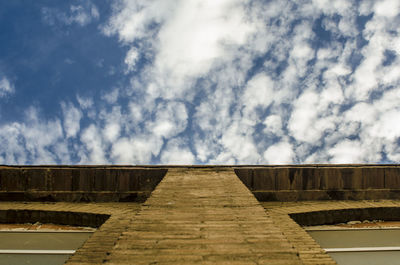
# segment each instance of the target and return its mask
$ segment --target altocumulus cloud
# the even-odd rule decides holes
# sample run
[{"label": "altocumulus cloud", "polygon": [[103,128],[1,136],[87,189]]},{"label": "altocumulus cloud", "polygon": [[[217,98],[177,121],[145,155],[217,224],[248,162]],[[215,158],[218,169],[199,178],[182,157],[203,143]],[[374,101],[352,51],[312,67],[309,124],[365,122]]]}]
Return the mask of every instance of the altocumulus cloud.
[{"label": "altocumulus cloud", "polygon": [[2,98],[8,96],[13,93],[14,93],[14,86],[7,77],[1,75],[1,72],[0,74],[0,98]]},{"label": "altocumulus cloud", "polygon": [[[129,77],[129,82],[103,91],[102,102],[76,95],[77,102],[60,102],[61,114],[50,119],[42,117],[34,107],[27,109],[25,121],[3,123],[0,128],[0,163],[129,163],[234,164],[247,163],[252,164],[313,163],[400,162],[400,27],[400,4],[398,0],[369,1],[273,0],[269,1],[207,0],[133,0],[114,1],[110,17],[97,28],[103,35],[118,39],[122,49],[126,50],[124,74]],[[101,16],[94,4],[84,6],[71,6],[68,12],[43,9],[45,19],[49,24],[58,19],[67,24],[77,23],[83,26]],[[0,82],[0,96],[12,87],[3,78]],[[55,17],[54,12],[63,12],[59,18]]]},{"label": "altocumulus cloud", "polygon": [[65,11],[62,11],[56,8],[50,8],[44,7],[41,9],[42,15],[43,20],[50,25],[55,25],[58,23],[69,25],[73,24],[77,24],[81,26],[85,26],[94,20],[97,20],[100,16],[98,8],[89,0],[85,1],[80,1],[76,4],[70,5],[69,10]]}]

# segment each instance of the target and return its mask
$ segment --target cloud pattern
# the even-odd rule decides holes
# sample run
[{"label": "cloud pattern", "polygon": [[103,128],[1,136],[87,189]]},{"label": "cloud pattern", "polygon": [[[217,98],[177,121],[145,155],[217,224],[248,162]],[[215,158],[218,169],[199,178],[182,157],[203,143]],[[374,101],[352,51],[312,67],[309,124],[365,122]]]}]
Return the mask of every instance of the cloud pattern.
[{"label": "cloud pattern", "polygon": [[68,25],[76,24],[80,26],[85,26],[95,20],[99,19],[100,14],[98,8],[89,0],[87,1],[80,1],[76,4],[70,5],[69,10],[67,11],[62,11],[56,8],[52,8],[44,7],[41,9],[42,15],[44,22],[52,26],[59,24]]},{"label": "cloud pattern", "polygon": [[0,99],[10,95],[14,93],[14,86],[12,82],[5,76],[2,76],[0,73]]},{"label": "cloud pattern", "polygon": [[[123,48],[127,50],[124,62],[129,82],[104,91],[101,102],[76,94],[76,102],[60,102],[61,114],[50,119],[43,116],[36,107],[27,108],[25,121],[6,123],[0,126],[0,164],[7,164],[275,164],[312,163],[400,163],[400,60],[400,2],[396,0],[332,1],[299,0],[295,1],[277,0],[266,1],[204,0],[167,1],[163,0],[121,0],[114,3],[111,16],[98,28],[104,35],[117,38]],[[100,15],[92,4],[86,8],[87,16],[82,15],[83,8],[71,7],[70,16],[65,15],[64,23],[85,25]],[[0,96],[8,90],[3,78],[0,82]],[[48,9],[43,16],[49,21],[51,17]]]}]

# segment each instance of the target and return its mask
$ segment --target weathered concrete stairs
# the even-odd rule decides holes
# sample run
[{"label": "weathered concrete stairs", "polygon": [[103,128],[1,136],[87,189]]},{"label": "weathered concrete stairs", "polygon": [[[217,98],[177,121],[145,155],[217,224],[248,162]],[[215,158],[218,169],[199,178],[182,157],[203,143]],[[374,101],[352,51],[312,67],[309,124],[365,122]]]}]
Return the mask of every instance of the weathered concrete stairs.
[{"label": "weathered concrete stairs", "polygon": [[126,230],[121,235],[106,261],[107,264],[273,264],[302,264],[295,250],[252,194],[242,183],[231,169],[222,168],[219,170],[215,168],[211,170],[191,168],[170,168],[167,174],[143,206],[140,212],[132,218]]}]

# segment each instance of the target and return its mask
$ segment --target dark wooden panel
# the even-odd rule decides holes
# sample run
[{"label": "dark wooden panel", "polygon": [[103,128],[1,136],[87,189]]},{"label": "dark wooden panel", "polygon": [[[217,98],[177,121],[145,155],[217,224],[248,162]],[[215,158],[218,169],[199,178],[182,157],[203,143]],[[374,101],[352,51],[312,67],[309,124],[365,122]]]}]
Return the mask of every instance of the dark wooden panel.
[{"label": "dark wooden panel", "polygon": [[385,188],[385,168],[363,168],[362,171],[362,188],[365,189],[381,189]]},{"label": "dark wooden panel", "polygon": [[400,188],[400,168],[398,167],[392,167],[390,168],[385,168],[385,188],[398,189]]}]

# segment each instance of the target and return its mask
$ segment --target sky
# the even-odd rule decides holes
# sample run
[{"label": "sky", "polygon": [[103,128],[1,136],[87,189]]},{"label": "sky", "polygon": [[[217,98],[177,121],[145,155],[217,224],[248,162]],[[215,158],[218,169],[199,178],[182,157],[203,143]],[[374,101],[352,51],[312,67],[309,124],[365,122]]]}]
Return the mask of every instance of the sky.
[{"label": "sky", "polygon": [[290,0],[67,0],[63,1],[43,0],[0,0],[0,164],[272,164],[349,163],[400,163],[400,5],[399,0]]}]

